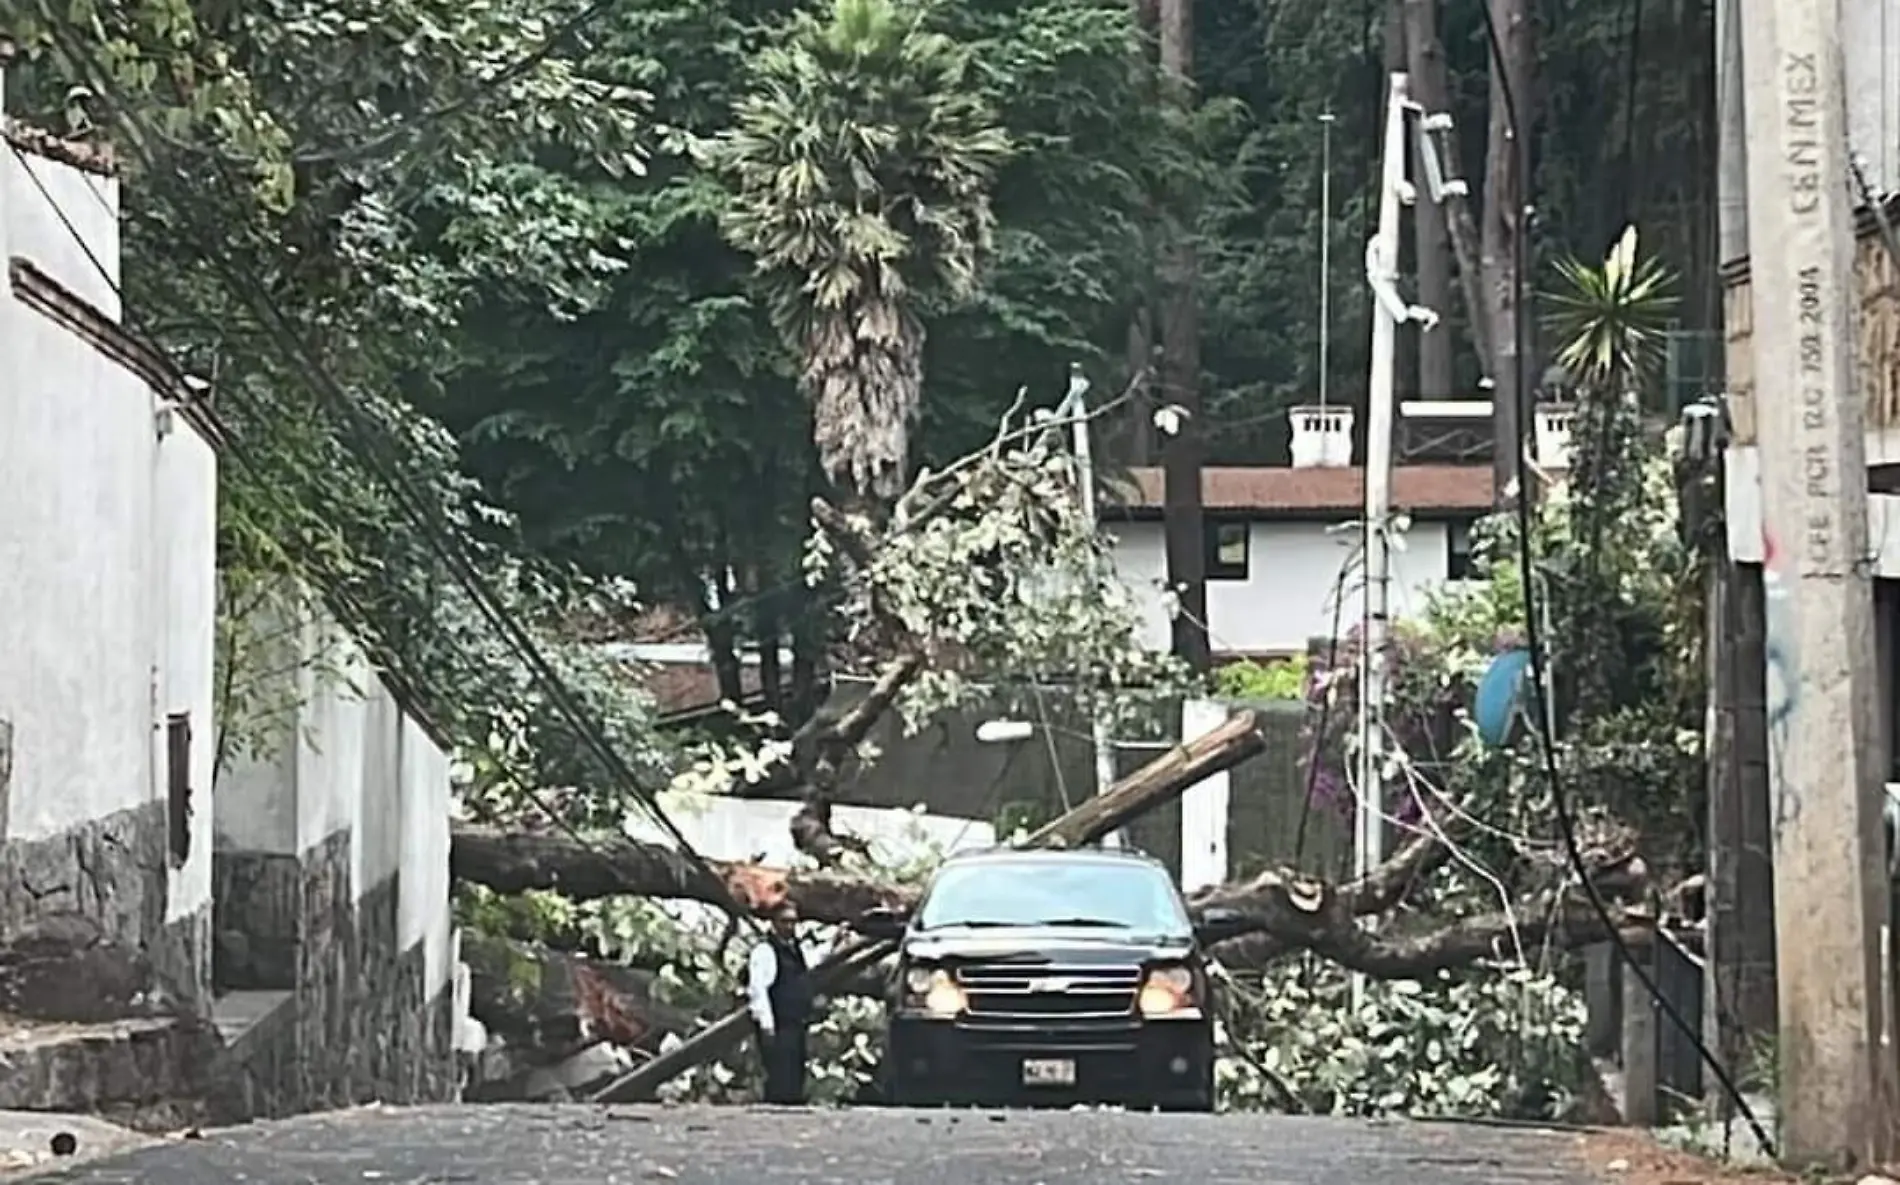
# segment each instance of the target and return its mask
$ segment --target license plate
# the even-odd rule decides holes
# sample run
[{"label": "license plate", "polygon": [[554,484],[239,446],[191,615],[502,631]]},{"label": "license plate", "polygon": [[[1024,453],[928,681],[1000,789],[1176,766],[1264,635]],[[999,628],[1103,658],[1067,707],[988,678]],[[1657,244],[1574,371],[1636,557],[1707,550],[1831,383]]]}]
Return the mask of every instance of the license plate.
[{"label": "license plate", "polygon": [[1026,1059],[1022,1066],[1022,1081],[1027,1086],[1074,1086],[1076,1079],[1076,1066],[1072,1059]]}]

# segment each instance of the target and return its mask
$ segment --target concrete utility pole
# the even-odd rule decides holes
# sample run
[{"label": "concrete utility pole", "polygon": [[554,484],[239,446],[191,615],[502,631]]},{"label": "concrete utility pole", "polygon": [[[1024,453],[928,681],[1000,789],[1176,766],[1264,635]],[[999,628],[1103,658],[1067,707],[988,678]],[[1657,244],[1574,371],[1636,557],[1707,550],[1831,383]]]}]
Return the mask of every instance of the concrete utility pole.
[{"label": "concrete utility pole", "polygon": [[1782,1152],[1791,1163],[1859,1168],[1884,1161],[1891,1149],[1892,1072],[1883,1035],[1881,939],[1887,913],[1875,654],[1868,544],[1864,411],[1855,373],[1854,256],[1839,0],[1750,0],[1741,19],[1747,144],[1747,210],[1763,517],[1769,716],[1777,928]]}]

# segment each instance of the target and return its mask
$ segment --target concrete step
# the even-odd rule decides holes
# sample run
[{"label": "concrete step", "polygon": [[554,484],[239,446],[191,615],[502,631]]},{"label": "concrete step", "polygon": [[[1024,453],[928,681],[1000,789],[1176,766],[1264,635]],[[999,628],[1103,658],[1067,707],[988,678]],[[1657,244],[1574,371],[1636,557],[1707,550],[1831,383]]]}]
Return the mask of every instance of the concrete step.
[{"label": "concrete step", "polygon": [[140,1126],[187,1123],[201,1111],[208,1076],[216,1064],[219,1038],[207,1024],[173,1018],[142,1018],[93,1023],[41,1022],[0,1015],[0,1110],[79,1113],[140,1119]]}]

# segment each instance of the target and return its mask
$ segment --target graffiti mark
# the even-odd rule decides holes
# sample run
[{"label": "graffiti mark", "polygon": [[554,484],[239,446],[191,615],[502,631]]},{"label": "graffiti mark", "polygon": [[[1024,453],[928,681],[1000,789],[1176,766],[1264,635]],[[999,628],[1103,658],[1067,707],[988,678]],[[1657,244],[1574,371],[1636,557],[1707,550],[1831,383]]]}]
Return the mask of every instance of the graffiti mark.
[{"label": "graffiti mark", "polygon": [[1801,697],[1791,594],[1791,582],[1787,577],[1782,556],[1771,534],[1763,528],[1763,581],[1765,616],[1766,692],[1769,774],[1774,791],[1774,829],[1777,836],[1800,816],[1803,804],[1793,781],[1786,776],[1784,755],[1792,737],[1793,718]]}]

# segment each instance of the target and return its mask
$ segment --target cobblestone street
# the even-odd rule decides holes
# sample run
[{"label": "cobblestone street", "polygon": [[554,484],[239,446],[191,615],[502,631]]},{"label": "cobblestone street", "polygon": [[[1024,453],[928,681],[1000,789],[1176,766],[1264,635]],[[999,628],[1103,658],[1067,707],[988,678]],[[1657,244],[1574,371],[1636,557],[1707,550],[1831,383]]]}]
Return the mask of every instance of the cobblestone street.
[{"label": "cobblestone street", "polygon": [[626,1185],[666,1181],[695,1185],[1111,1185],[1158,1181],[1260,1185],[1462,1185],[1466,1183],[1580,1185],[1587,1180],[1576,1136],[1480,1127],[1277,1117],[1043,1112],[814,1111],[694,1107],[602,1109],[575,1107],[366,1108],[223,1132],[24,1180],[89,1185],[204,1185],[208,1182],[243,1182],[247,1185]]}]

